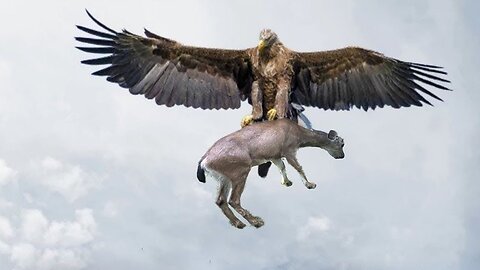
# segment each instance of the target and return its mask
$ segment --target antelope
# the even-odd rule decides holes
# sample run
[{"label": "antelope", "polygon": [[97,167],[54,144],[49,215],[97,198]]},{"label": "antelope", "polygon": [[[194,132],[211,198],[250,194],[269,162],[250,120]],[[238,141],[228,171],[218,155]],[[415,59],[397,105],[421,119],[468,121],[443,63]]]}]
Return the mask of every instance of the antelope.
[{"label": "antelope", "polygon": [[252,225],[257,228],[263,226],[264,222],[261,217],[255,216],[241,206],[240,198],[244,189],[247,177],[252,167],[271,161],[279,169],[282,176],[281,184],[291,187],[292,183],[287,176],[283,157],[299,173],[304,185],[309,189],[314,189],[316,184],[307,180],[306,176],[296,157],[297,149],[305,147],[318,147],[325,150],[336,159],[344,158],[343,146],[344,142],[333,129],[328,133],[316,130],[304,128],[293,121],[285,118],[271,121],[260,122],[249,125],[218,140],[203,156],[198,163],[197,176],[199,181],[205,183],[206,177],[215,179],[219,181],[219,185],[216,203],[233,226],[240,229],[247,226],[234,215],[229,205]]}]

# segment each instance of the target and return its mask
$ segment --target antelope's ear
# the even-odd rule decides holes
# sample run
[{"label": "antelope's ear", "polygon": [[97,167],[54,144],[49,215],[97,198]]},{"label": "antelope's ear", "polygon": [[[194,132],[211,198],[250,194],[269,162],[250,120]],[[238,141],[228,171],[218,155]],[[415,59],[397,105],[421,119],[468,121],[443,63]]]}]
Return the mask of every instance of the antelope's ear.
[{"label": "antelope's ear", "polygon": [[338,135],[336,131],[332,130],[330,130],[328,134],[328,138],[331,140],[335,139]]}]

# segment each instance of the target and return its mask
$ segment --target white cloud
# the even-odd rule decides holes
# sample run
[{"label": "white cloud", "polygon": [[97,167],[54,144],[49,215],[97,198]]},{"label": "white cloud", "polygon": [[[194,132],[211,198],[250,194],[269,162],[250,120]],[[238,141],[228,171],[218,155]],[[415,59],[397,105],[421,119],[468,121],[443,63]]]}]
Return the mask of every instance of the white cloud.
[{"label": "white cloud", "polygon": [[17,173],[16,171],[7,166],[6,162],[4,160],[0,159],[0,187],[7,184],[12,181],[13,181],[15,176]]},{"label": "white cloud", "polygon": [[81,269],[85,268],[87,264],[83,255],[79,254],[72,250],[58,249],[45,249],[39,257],[37,264],[38,269],[42,270],[57,269],[66,269],[70,270]]},{"label": "white cloud", "polygon": [[3,255],[8,255],[10,252],[10,246],[6,243],[1,240],[0,241],[0,255],[5,254]]},{"label": "white cloud", "polygon": [[96,232],[96,223],[92,214],[92,209],[82,209],[80,210],[76,210],[75,214],[76,218],[73,222],[63,222],[53,221],[50,225],[45,234],[44,238],[47,245],[54,246],[70,247],[79,246],[90,242],[94,239],[94,235]]},{"label": "white cloud", "polygon": [[7,97],[7,91],[10,91],[11,77],[12,71],[9,63],[7,63],[3,58],[2,60],[0,55],[0,81],[2,81],[3,87],[0,88],[0,96],[3,97],[3,98],[0,99],[0,123],[4,116],[3,111],[8,107],[7,105],[9,104],[8,99],[5,99],[4,97]]},{"label": "white cloud", "polygon": [[191,184],[187,182],[188,183],[175,183],[175,186],[174,190],[176,197],[183,200],[187,200],[194,198],[194,200],[199,202],[200,203],[211,203],[213,199],[211,192],[207,191],[205,188],[198,185],[191,185]]},{"label": "white cloud", "polygon": [[36,209],[27,209],[22,212],[22,222],[21,229],[22,237],[26,240],[30,242],[34,242],[36,243],[42,241],[43,236],[47,228],[48,228],[49,222],[40,210]]},{"label": "white cloud", "polygon": [[6,217],[0,216],[0,240],[4,239],[8,239],[14,236],[14,231],[9,220]]},{"label": "white cloud", "polygon": [[299,240],[303,240],[308,239],[311,235],[328,231],[331,227],[331,221],[328,217],[322,216],[320,217],[309,217],[307,222],[304,226],[300,228],[298,232],[297,237]]},{"label": "white cloud", "polygon": [[117,216],[118,212],[118,209],[117,204],[111,201],[108,201],[104,206],[103,210],[103,214],[107,217],[113,217]]},{"label": "white cloud", "polygon": [[102,178],[93,173],[85,172],[80,166],[65,164],[60,161],[50,157],[46,157],[41,163],[42,173],[43,171],[42,184],[51,190],[59,193],[70,202],[72,202],[87,194],[91,189],[99,187],[100,183],[102,182]]},{"label": "white cloud", "polygon": [[10,260],[17,269],[39,269],[43,270],[58,269],[82,269],[86,267],[88,263],[91,250],[91,246],[97,231],[97,225],[91,209],[80,209],[75,211],[75,218],[71,221],[65,221],[49,220],[40,209],[27,209],[22,211],[20,222],[20,227],[21,235],[16,237],[10,221],[5,218],[0,216],[0,254],[10,255]]},{"label": "white cloud", "polygon": [[55,159],[50,157],[47,157],[43,159],[41,163],[43,168],[47,170],[58,170],[62,168],[63,166],[61,162]]},{"label": "white cloud", "polygon": [[32,244],[26,243],[21,243],[13,246],[12,249],[10,258],[11,260],[16,266],[17,267],[21,269],[33,269],[33,265],[34,266],[38,256],[38,251]]},{"label": "white cloud", "polygon": [[5,62],[0,60],[0,78],[5,79],[9,77],[11,73],[11,71],[8,64]]},{"label": "white cloud", "polygon": [[31,203],[30,204],[34,202],[34,200],[31,194],[29,193],[23,193],[23,197],[27,203]]},{"label": "white cloud", "polygon": [[0,217],[0,255],[3,254],[9,254],[10,250],[10,246],[8,245],[6,241],[7,241],[13,237],[14,237],[15,233],[13,228],[8,218],[1,216]]},{"label": "white cloud", "polygon": [[10,201],[6,200],[2,198],[0,198],[0,209],[5,210],[3,209],[8,209],[14,207],[14,204]]}]

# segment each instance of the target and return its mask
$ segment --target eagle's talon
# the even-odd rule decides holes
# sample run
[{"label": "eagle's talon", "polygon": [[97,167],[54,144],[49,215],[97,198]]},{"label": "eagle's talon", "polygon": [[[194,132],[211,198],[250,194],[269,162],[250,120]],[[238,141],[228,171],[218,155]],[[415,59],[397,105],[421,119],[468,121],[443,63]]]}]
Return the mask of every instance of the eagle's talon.
[{"label": "eagle's talon", "polygon": [[241,126],[242,128],[249,125],[253,122],[253,115],[247,115],[244,117],[243,118],[241,122]]},{"label": "eagle's talon", "polygon": [[267,118],[269,121],[273,120],[277,117],[277,113],[276,109],[273,108],[271,109],[267,112]]}]

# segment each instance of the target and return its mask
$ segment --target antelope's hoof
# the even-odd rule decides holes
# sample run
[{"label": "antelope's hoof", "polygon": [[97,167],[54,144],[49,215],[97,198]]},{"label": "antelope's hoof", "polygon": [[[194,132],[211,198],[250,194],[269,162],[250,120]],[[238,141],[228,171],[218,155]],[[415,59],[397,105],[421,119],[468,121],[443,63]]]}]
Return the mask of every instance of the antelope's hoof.
[{"label": "antelope's hoof", "polygon": [[260,217],[254,217],[254,218],[251,224],[253,226],[256,228],[259,228],[263,226],[264,224],[264,222],[262,218]]},{"label": "antelope's hoof", "polygon": [[277,110],[273,108],[271,109],[267,112],[267,119],[270,121],[276,119],[277,115]]},{"label": "antelope's hoof", "polygon": [[243,229],[246,225],[242,222],[240,220],[236,220],[238,221],[230,222],[232,226],[233,226],[239,229]]},{"label": "antelope's hoof", "polygon": [[315,189],[316,188],[316,184],[312,182],[309,182],[305,183],[305,186],[309,189]]},{"label": "antelope's hoof", "polygon": [[249,125],[253,122],[253,115],[247,115],[244,117],[243,118],[241,122],[241,126],[242,128]]},{"label": "antelope's hoof", "polygon": [[282,179],[281,184],[287,187],[293,186],[291,185],[293,184],[290,180],[286,179]]}]

